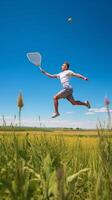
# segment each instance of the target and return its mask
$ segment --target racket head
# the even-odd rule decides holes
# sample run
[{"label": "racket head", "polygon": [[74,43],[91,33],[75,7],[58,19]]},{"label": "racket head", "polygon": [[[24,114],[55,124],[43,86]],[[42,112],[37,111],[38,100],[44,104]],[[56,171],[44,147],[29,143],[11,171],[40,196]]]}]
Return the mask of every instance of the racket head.
[{"label": "racket head", "polygon": [[41,58],[42,60],[41,55],[39,52],[29,52],[28,54],[27,52],[27,57],[30,62],[36,66],[40,67],[39,66],[41,65]]}]

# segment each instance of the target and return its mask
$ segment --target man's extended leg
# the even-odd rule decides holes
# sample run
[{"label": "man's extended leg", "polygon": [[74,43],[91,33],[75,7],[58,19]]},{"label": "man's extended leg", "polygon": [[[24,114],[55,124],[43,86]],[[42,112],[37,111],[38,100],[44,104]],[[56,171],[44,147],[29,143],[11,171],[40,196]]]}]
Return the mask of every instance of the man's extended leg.
[{"label": "man's extended leg", "polygon": [[54,108],[55,112],[53,113],[52,118],[54,118],[60,115],[58,111],[58,95],[54,96]]},{"label": "man's extended leg", "polygon": [[58,100],[64,98],[66,98],[66,96],[68,93],[69,92],[65,89],[64,89],[60,91],[54,96],[54,112],[52,116],[52,118],[54,118],[60,115],[58,111]]},{"label": "man's extended leg", "polygon": [[56,113],[58,113],[58,96],[54,96],[54,108]]},{"label": "man's extended leg", "polygon": [[89,101],[85,102],[77,101],[72,97],[71,99],[71,96],[69,96],[66,98],[70,103],[71,101],[72,105],[81,105],[85,106],[89,108],[91,107]]}]

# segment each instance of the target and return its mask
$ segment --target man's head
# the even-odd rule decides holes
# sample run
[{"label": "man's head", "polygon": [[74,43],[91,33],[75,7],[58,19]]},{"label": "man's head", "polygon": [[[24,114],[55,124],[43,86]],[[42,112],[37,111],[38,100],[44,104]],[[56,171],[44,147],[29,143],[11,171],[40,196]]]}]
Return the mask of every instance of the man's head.
[{"label": "man's head", "polygon": [[68,70],[69,68],[69,63],[68,62],[64,62],[62,66],[62,71]]}]

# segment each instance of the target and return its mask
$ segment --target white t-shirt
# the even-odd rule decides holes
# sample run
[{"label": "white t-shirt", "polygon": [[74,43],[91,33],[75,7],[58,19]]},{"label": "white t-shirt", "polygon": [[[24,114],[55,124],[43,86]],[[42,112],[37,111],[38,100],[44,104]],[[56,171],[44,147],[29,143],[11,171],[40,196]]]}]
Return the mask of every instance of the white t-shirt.
[{"label": "white t-shirt", "polygon": [[72,88],[72,87],[69,82],[71,81],[69,81],[72,76],[75,76],[75,73],[73,71],[69,70],[65,70],[65,71],[60,72],[62,73],[57,74],[57,76],[60,80],[63,87],[64,88]]}]

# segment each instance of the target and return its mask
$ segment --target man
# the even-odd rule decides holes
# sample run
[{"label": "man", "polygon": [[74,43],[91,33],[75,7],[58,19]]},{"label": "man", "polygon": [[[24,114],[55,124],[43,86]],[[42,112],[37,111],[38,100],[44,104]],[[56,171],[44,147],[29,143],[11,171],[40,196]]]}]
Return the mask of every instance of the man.
[{"label": "man", "polygon": [[91,107],[89,101],[83,102],[75,100],[73,96],[73,89],[69,82],[69,80],[71,77],[75,77],[80,78],[86,81],[89,79],[80,74],[76,73],[72,72],[74,71],[69,70],[69,64],[66,62],[62,65],[61,69],[62,67],[62,72],[61,72],[58,74],[56,74],[52,75],[48,73],[42,69],[40,69],[42,73],[51,78],[59,78],[63,87],[63,90],[62,90],[55,95],[54,98],[54,112],[52,116],[52,118],[54,118],[60,115],[58,109],[58,100],[62,98],[66,98],[72,105],[81,105],[85,106],[89,108]]}]

